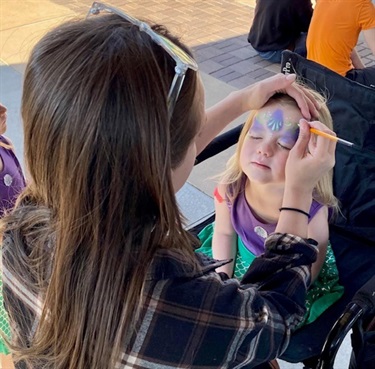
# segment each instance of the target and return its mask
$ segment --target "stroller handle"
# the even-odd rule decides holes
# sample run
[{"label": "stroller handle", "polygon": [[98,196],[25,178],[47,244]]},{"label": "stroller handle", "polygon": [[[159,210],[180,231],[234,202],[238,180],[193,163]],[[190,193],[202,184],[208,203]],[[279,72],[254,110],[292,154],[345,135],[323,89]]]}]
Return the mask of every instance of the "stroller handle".
[{"label": "stroller handle", "polygon": [[366,284],[359,289],[352,300],[353,301],[351,302],[356,304],[362,308],[364,313],[368,313],[370,315],[374,315],[375,313],[375,276],[373,276]]},{"label": "stroller handle", "polygon": [[365,315],[373,316],[375,311],[375,275],[370,280],[359,289],[331,330],[323,347],[316,369],[332,369],[336,355],[341,344],[347,334],[352,328],[359,318]]}]

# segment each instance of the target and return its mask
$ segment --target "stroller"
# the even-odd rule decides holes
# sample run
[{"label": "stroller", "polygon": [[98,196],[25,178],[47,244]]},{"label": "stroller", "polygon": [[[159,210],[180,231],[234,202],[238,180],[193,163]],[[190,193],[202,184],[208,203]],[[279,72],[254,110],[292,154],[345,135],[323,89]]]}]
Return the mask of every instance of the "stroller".
[{"label": "stroller", "polygon": [[[356,148],[338,145],[336,152],[336,165],[334,171],[334,191],[340,202],[341,213],[330,226],[330,241],[335,255],[341,283],[345,289],[344,296],[319,317],[316,321],[294,332],[288,347],[281,357],[282,360],[294,363],[302,362],[305,369],[333,369],[336,354],[347,333],[351,330],[352,353],[348,369],[375,369],[375,191],[375,90],[349,80],[328,69],[289,51],[284,51],[281,69],[285,73],[295,73],[304,83],[325,95],[334,121],[334,129],[338,136],[355,143]],[[198,156],[196,164],[222,151],[236,143],[242,127],[241,125],[218,137]],[[207,224],[213,221],[213,216],[194,227],[191,231],[196,234]]]}]

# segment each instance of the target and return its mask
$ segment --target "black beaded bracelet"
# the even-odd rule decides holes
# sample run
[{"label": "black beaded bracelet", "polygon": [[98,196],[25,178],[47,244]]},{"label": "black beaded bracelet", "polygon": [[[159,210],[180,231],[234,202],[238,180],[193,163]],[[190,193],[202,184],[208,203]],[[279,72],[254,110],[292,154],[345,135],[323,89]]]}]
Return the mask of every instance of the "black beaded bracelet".
[{"label": "black beaded bracelet", "polygon": [[310,218],[310,214],[302,210],[297,208],[287,207],[282,207],[278,210],[280,211],[285,210],[290,211],[294,211],[305,215],[309,218]]}]

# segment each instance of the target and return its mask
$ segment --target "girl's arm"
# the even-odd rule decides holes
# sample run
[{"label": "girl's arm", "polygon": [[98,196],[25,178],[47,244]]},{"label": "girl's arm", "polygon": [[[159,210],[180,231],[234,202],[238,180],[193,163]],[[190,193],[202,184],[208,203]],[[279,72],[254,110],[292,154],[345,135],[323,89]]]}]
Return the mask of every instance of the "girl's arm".
[{"label": "girl's arm", "polygon": [[317,260],[312,264],[311,275],[312,282],[317,278],[324,263],[326,255],[328,243],[329,234],[328,221],[328,208],[325,206],[321,208],[311,220],[308,226],[308,237],[312,238],[318,242],[318,251],[319,249]]},{"label": "girl's arm", "polygon": [[[212,245],[213,258],[220,260],[231,259],[235,260],[237,249],[237,236],[231,222],[230,212],[223,195],[225,192],[225,186],[219,184],[218,191],[222,199],[219,200],[215,195],[215,222]],[[233,275],[234,261],[215,270],[218,272],[225,272],[230,278]]]},{"label": "girl's arm", "polygon": [[280,73],[276,75],[253,84],[243,89],[230,93],[228,96],[212,107],[206,110],[206,119],[196,139],[197,155],[232,121],[243,114],[251,110],[261,108],[275,93],[280,92],[286,93],[295,99],[304,117],[310,120],[311,116],[317,116],[317,108],[318,104],[311,95],[300,86],[294,83],[296,76],[293,74],[287,76]]}]

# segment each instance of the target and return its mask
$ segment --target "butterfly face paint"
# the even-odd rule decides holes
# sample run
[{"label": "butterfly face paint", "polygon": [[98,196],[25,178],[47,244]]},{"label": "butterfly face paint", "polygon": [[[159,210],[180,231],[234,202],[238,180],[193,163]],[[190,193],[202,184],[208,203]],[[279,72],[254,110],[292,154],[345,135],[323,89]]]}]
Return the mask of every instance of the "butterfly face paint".
[{"label": "butterfly face paint", "polygon": [[296,107],[288,105],[282,105],[278,103],[273,103],[259,110],[253,119],[252,124],[242,145],[240,155],[240,163],[242,171],[246,175],[250,182],[261,184],[266,184],[278,186],[283,186],[285,183],[285,166],[289,155],[289,151],[294,145],[298,137],[299,132],[298,123],[302,116],[300,110]]},{"label": "butterfly face paint", "polygon": [[292,148],[298,138],[299,130],[298,124],[299,118],[291,118],[286,114],[284,109],[277,108],[273,109],[266,108],[266,111],[260,111],[255,117],[252,125],[249,131],[249,134],[254,135],[263,135],[265,134],[273,136],[276,139],[284,146],[288,148]]}]

